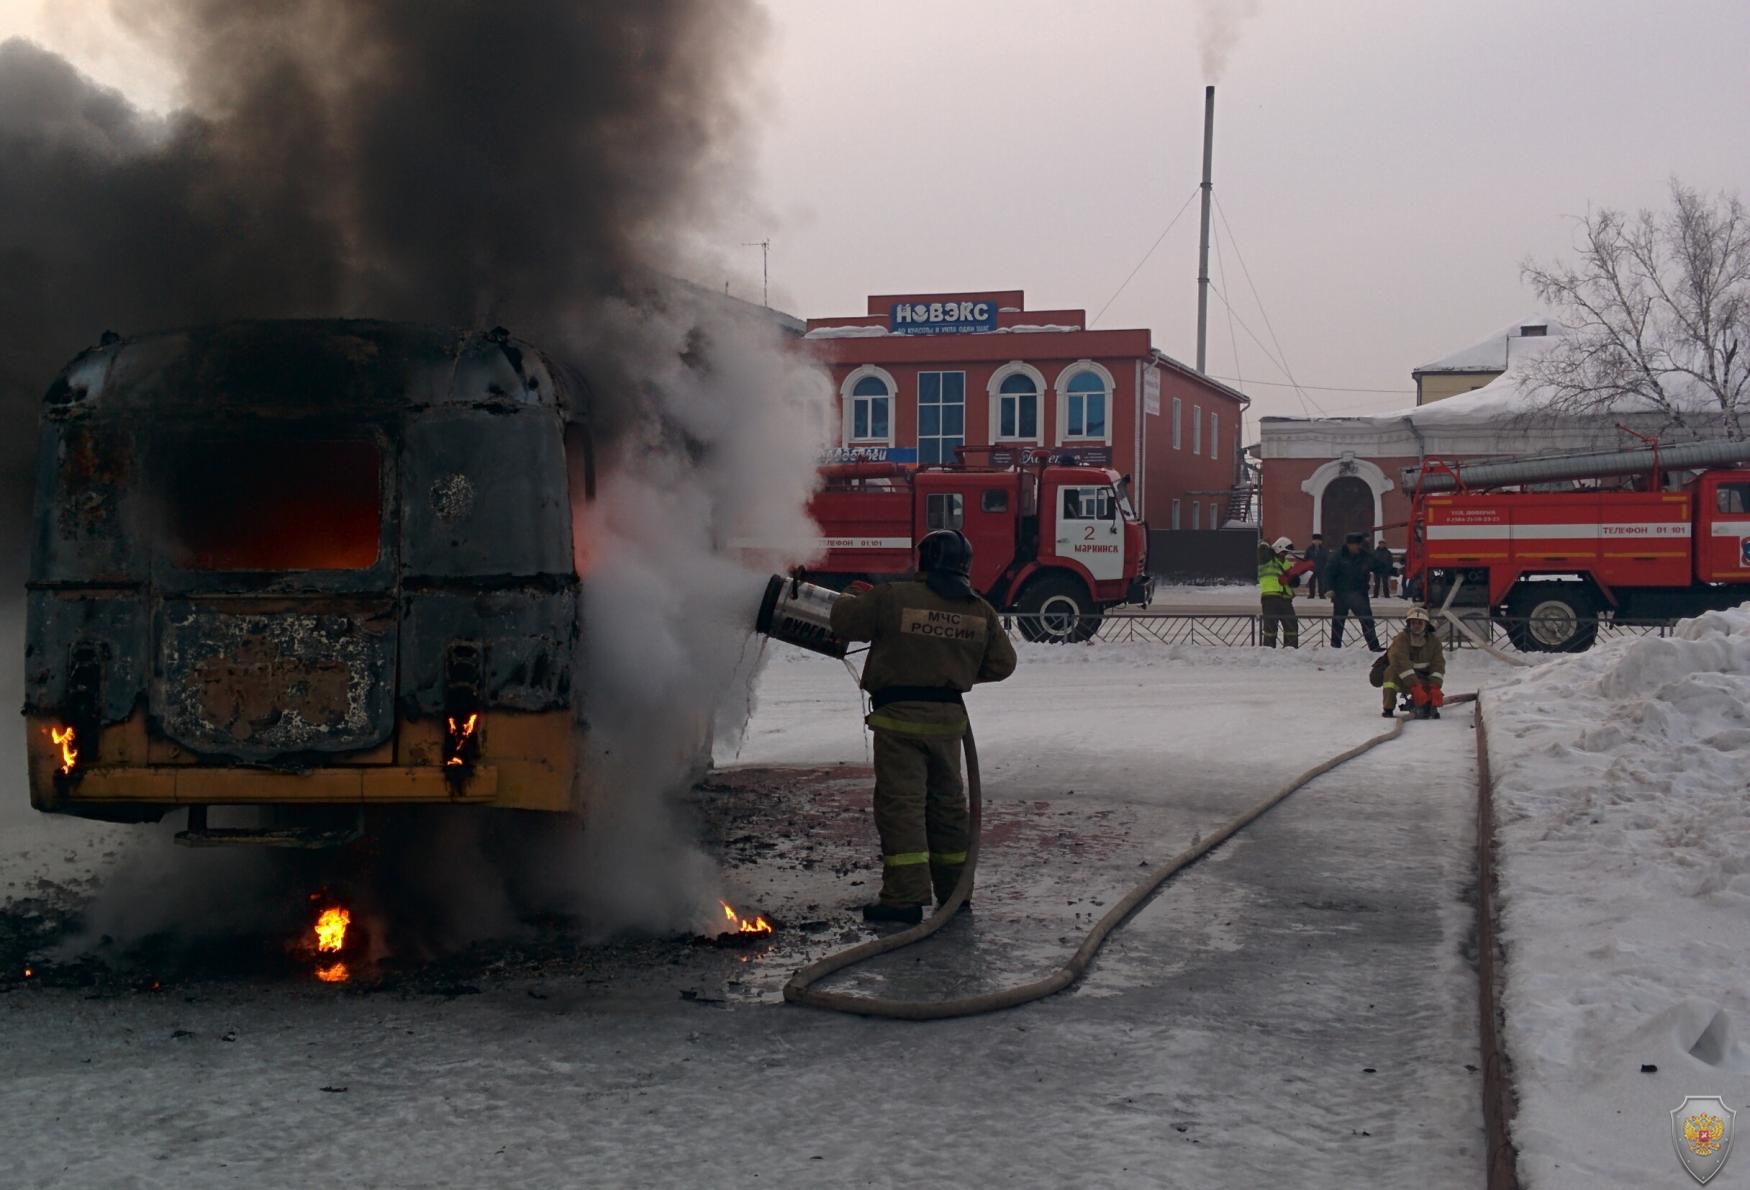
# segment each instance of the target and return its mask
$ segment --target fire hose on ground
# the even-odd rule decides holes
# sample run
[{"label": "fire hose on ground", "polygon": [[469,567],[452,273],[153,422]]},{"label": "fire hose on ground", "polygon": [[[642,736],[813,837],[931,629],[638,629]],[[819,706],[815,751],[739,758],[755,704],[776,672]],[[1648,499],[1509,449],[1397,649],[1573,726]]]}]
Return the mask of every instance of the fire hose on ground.
[{"label": "fire hose on ground", "polygon": [[[1048,997],[1073,985],[1084,974],[1101,946],[1171,878],[1184,871],[1308,784],[1344,764],[1401,735],[1404,721],[1401,717],[1389,729],[1300,773],[1259,803],[1151,871],[1119,900],[1090,930],[1069,960],[1051,974],[1033,981],[977,995],[918,1001],[819,990],[814,985],[839,971],[924,940],[939,931],[965,905],[974,881],[981,842],[983,798],[975,741],[970,726],[962,738],[970,812],[970,835],[967,857],[954,890],[929,918],[903,931],[845,949],[799,969],[786,984],[783,994],[787,1002],[858,1015],[917,1021],[965,1017],[1003,1010]],[[806,583],[797,575],[771,578],[755,622],[758,632],[831,657],[845,659],[846,646],[831,635],[830,608],[839,593]],[[1448,697],[1447,706],[1476,701],[1475,693]]]},{"label": "fire hose on ground", "polygon": [[[1071,986],[1085,973],[1100,947],[1170,879],[1182,872],[1314,780],[1402,734],[1405,719],[1398,718],[1392,728],[1326,760],[1291,779],[1273,794],[1148,873],[1092,927],[1070,959],[1055,971],[1040,979],[982,994],[933,1000],[915,1001],[820,990],[813,985],[841,970],[924,940],[942,928],[959,910],[971,892],[979,854],[983,800],[975,742],[970,727],[963,739],[971,828],[967,859],[953,893],[927,920],[898,933],[866,942],[821,959],[796,971],[783,990],[787,1002],[858,1015],[919,1021],[971,1016],[1003,1010],[1046,998]],[[1455,695],[1445,701],[1448,706],[1475,701],[1475,693]]]}]

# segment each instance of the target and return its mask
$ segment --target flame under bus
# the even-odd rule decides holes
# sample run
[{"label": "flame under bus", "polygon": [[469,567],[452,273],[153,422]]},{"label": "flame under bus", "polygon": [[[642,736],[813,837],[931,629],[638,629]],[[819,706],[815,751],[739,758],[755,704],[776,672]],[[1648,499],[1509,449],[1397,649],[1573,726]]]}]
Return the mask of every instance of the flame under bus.
[{"label": "flame under bus", "polygon": [[586,500],[592,477],[578,384],[530,347],[503,334],[467,335],[381,322],[243,322],[113,342],[80,355],[54,382],[43,403],[27,632],[26,685],[31,800],[42,811],[142,822],[183,806],[201,835],[208,805],[311,807],[300,822],[334,821],[348,807],[468,803],[552,812],[576,809],[573,666],[579,614],[571,504]]}]

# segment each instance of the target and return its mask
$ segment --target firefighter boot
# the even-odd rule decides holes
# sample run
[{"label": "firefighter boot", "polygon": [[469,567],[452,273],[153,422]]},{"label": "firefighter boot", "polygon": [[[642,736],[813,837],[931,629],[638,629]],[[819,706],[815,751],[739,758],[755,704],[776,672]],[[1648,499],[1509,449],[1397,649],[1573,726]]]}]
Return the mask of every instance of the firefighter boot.
[{"label": "firefighter boot", "polygon": [[922,905],[899,905],[876,902],[863,906],[862,911],[863,920],[870,923],[916,925],[922,921],[923,909]]},{"label": "firefighter boot", "polygon": [[[959,864],[948,865],[932,862],[931,873],[936,902],[939,907],[950,899],[959,880],[963,865]],[[963,908],[970,909],[972,905],[972,898],[970,890],[966,899],[962,904]]]}]

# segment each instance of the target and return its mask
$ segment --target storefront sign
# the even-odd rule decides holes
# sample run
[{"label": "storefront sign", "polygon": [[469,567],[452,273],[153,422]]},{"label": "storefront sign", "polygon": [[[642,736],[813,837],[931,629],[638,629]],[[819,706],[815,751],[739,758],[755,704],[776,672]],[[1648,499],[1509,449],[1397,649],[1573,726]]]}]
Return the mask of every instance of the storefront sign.
[{"label": "storefront sign", "polygon": [[1070,465],[1107,466],[1111,464],[1112,452],[1108,446],[1077,448],[1057,447],[996,448],[989,455],[992,465],[1003,467],[1016,465],[1031,466],[1040,463],[1062,463]]},{"label": "storefront sign", "polygon": [[1161,385],[1160,370],[1155,367],[1146,367],[1143,371],[1143,391],[1145,415],[1159,415],[1161,411]]},{"label": "storefront sign", "polygon": [[933,335],[990,332],[996,330],[998,307],[994,301],[966,300],[966,301],[895,303],[890,308],[889,332],[897,334]]},{"label": "storefront sign", "polygon": [[916,448],[868,447],[837,447],[824,450],[818,459],[821,464],[836,464],[870,462],[877,462],[901,464],[917,464],[918,452]]}]

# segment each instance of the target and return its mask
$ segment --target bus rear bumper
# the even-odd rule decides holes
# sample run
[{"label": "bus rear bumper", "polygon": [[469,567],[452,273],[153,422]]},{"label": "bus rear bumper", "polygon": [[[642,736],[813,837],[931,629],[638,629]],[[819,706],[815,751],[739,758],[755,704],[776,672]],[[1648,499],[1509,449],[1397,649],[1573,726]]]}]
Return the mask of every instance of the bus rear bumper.
[{"label": "bus rear bumper", "polygon": [[333,767],[300,772],[276,772],[250,768],[182,765],[96,768],[81,773],[76,782],[68,782],[64,808],[75,811],[72,804],[87,802],[157,803],[168,806],[201,804],[220,805],[414,803],[488,803],[497,800],[498,770],[490,765],[473,766],[464,776],[453,779],[441,769],[426,767]]},{"label": "bus rear bumper", "polygon": [[579,810],[575,778],[576,724],[570,711],[528,712],[488,709],[482,716],[480,756],[460,767],[446,765],[443,727],[428,720],[402,720],[395,739],[366,757],[288,771],[202,760],[149,738],[143,710],[127,721],[102,728],[96,749],[83,749],[70,774],[62,771],[63,756],[53,737],[56,720],[31,714],[27,719],[27,747],[31,803],[40,811],[122,821],[151,821],[172,809],[191,806],[478,806],[565,813]]}]

